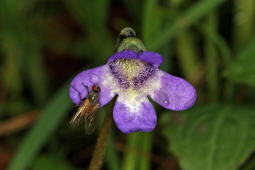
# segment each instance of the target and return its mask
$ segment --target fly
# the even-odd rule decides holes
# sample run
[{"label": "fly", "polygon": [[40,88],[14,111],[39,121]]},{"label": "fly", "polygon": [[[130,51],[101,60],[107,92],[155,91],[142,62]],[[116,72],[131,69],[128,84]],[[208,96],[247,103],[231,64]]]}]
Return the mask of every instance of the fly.
[{"label": "fly", "polygon": [[77,112],[75,113],[70,122],[71,125],[75,125],[79,123],[82,120],[84,120],[85,132],[88,134],[90,134],[94,132],[96,128],[97,110],[98,110],[100,106],[99,99],[99,94],[101,90],[101,89],[98,85],[94,85],[93,84],[92,89],[90,92],[88,86],[83,84],[87,91],[87,97],[83,99],[79,105]]}]

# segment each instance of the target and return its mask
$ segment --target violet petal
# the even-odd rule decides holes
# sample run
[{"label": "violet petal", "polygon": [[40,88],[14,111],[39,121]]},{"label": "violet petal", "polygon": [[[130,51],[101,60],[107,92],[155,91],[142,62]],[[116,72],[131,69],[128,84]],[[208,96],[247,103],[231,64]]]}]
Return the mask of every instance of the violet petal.
[{"label": "violet petal", "polygon": [[146,51],[144,52],[139,55],[139,59],[147,63],[156,66],[154,67],[159,67],[163,61],[163,59],[161,55],[160,54],[149,51]]},{"label": "violet petal", "polygon": [[123,133],[142,132],[142,131],[149,132],[153,130],[155,128],[157,120],[156,114],[153,105],[149,102],[148,98],[144,96],[145,97],[140,100],[139,100],[132,102],[128,99],[122,99],[121,100],[122,96],[119,96],[116,102],[114,107],[113,114],[114,120],[117,126]]},{"label": "violet petal", "polygon": [[122,58],[129,59],[136,59],[138,58],[138,54],[134,51],[130,50],[126,50],[116,53],[113,55],[109,57],[108,62],[112,61],[116,59]]},{"label": "violet petal", "polygon": [[108,63],[116,59],[122,58],[127,59],[138,59],[148,64],[154,65],[156,67],[160,66],[163,61],[163,59],[160,54],[148,51],[147,51],[140,53],[139,54],[134,51],[130,50],[126,50],[116,53],[110,57],[109,56]]},{"label": "violet petal", "polygon": [[181,78],[173,76],[163,71],[159,70],[161,76],[160,80],[161,88],[157,89],[156,89],[150,94],[151,98],[163,107],[167,109],[173,110],[177,111],[184,110],[190,107],[195,103],[197,95],[196,92],[195,88],[189,83],[185,80]]},{"label": "violet petal", "polygon": [[106,104],[113,98],[115,94],[112,91],[111,87],[106,85],[104,82],[110,74],[108,70],[109,70],[107,65],[102,65],[104,66],[97,67],[92,69],[86,70],[80,73],[72,80],[69,93],[70,97],[74,103],[79,104],[83,98],[84,99],[87,95],[87,91],[85,87],[83,86],[85,85],[89,87],[89,91],[91,88],[94,84],[98,85],[101,89],[99,101],[100,103],[100,107],[101,107]]}]

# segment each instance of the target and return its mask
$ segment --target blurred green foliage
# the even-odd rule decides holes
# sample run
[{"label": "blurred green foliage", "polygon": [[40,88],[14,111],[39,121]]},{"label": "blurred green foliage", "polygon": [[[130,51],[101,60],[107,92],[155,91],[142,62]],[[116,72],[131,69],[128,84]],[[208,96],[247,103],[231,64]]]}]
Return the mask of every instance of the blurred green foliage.
[{"label": "blurred green foliage", "polygon": [[240,51],[236,57],[236,59],[231,62],[231,63],[225,71],[225,76],[229,77],[229,78],[241,83],[243,83],[251,86],[255,86],[255,56],[254,58],[255,50],[255,38],[253,38],[247,45],[245,48]]},{"label": "blurred green foliage", "polygon": [[[82,127],[71,129],[68,124],[69,118],[76,109],[68,97],[68,89],[69,81],[82,70],[104,64],[109,56],[114,52],[116,38],[120,30],[127,26],[133,27],[144,42],[148,50],[160,52],[165,60],[160,69],[185,78],[196,87],[198,94],[198,100],[195,107],[187,111],[176,113],[168,111],[156,106],[159,121],[155,130],[150,133],[123,134],[113,127],[107,146],[103,169],[120,170],[177,169],[190,170],[232,170],[236,169],[249,170],[255,169],[255,143],[254,139],[255,91],[255,2],[251,0],[238,0],[234,1],[220,0],[124,0],[120,1],[100,0],[87,1],[81,0],[30,0],[24,1],[0,0],[0,72],[1,78],[0,91],[0,132],[5,121],[37,110],[41,112],[40,118],[31,126],[29,122],[23,127],[16,128],[14,132],[5,130],[0,139],[0,169],[19,170],[30,169],[34,170],[47,169],[87,169],[96,139],[98,133],[88,136],[83,132]],[[105,110],[103,107],[100,111],[100,119],[104,118]]]},{"label": "blurred green foliage", "polygon": [[166,128],[164,128],[163,133],[171,142],[169,149],[175,153],[177,157],[181,158],[180,163],[184,169],[196,170],[200,169],[213,170],[215,169],[220,170],[236,169],[241,165],[254,149],[255,137],[254,130],[255,126],[254,117],[255,119],[254,109],[246,106],[216,105],[207,105],[203,106],[195,107],[187,111],[185,111],[172,117],[171,120],[167,119],[165,115],[161,117],[162,119],[162,124],[166,123]]},{"label": "blurred green foliage", "polygon": [[30,169],[35,170],[46,170],[44,169],[51,170],[79,170],[77,169],[76,169],[67,163],[67,161],[60,159],[58,156],[54,155],[41,155],[33,164],[32,168]]}]

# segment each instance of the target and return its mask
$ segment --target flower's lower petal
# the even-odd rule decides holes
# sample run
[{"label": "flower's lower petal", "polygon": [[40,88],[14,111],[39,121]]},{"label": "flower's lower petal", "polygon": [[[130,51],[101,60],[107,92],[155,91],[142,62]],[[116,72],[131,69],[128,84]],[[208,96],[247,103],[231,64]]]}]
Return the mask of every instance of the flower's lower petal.
[{"label": "flower's lower petal", "polygon": [[139,132],[143,131],[148,132],[152,131],[155,127],[157,120],[156,114],[153,105],[149,102],[148,98],[144,96],[143,98],[136,101],[130,101],[127,97],[126,99],[122,96],[120,95],[117,100],[115,104],[113,114],[114,120],[117,126],[122,132],[126,133]]},{"label": "flower's lower petal", "polygon": [[160,54],[149,51],[146,51],[144,52],[139,55],[139,59],[146,63],[153,65],[157,67],[159,67],[163,61],[163,59],[161,55]]},{"label": "flower's lower petal", "polygon": [[93,69],[86,70],[80,73],[72,80],[69,93],[70,97],[74,103],[78,104],[82,101],[81,100],[87,97],[87,89],[84,87],[88,85],[89,91],[93,85],[98,85],[101,89],[99,100],[100,104],[100,108],[101,107],[109,102],[115,95],[113,92],[112,88],[105,83],[105,82],[109,81],[106,79],[109,78],[110,74],[108,70],[109,70],[107,65],[102,65],[104,66],[97,67]]},{"label": "flower's lower petal", "polygon": [[196,92],[195,88],[189,83],[183,79],[178,77],[173,76],[163,71],[159,70],[159,76],[158,81],[160,81],[160,86],[162,86],[158,89],[153,90],[150,95],[152,99],[165,108],[168,109],[177,111],[184,110],[190,107],[195,103],[197,95]]}]

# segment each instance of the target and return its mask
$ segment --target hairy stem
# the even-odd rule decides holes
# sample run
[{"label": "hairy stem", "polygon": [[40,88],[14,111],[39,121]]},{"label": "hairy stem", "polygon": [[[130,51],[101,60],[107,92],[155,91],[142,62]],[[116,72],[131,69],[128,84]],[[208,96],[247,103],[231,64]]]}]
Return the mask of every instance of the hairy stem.
[{"label": "hairy stem", "polygon": [[110,131],[113,120],[112,115],[112,105],[107,112],[103,123],[101,128],[100,133],[97,140],[97,145],[96,143],[95,149],[93,153],[91,161],[90,160],[89,170],[98,170],[100,169],[103,162],[104,152],[105,154],[105,149],[107,141]]}]

